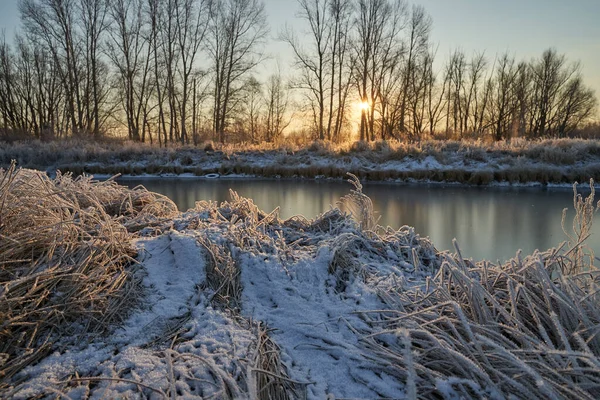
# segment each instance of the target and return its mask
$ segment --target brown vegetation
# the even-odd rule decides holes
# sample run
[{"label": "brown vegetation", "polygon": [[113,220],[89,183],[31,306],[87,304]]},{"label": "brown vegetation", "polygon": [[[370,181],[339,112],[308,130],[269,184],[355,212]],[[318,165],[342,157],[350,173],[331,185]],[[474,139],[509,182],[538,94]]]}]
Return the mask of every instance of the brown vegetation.
[{"label": "brown vegetation", "polygon": [[[401,286],[379,294],[389,309],[361,312],[371,329],[360,333],[366,349],[365,356],[382,361],[381,371],[406,383],[407,398],[446,398],[451,392],[465,398],[499,397],[532,398],[536,397],[594,399],[600,395],[600,340],[596,332],[600,319],[600,272],[595,266],[594,253],[584,245],[595,213],[593,182],[589,182],[593,192],[584,200],[573,188],[576,214],[570,243],[523,258],[519,255],[506,263],[497,265],[485,261],[474,264],[463,259],[456,242],[456,254],[439,254],[435,262],[438,267],[434,277],[421,287],[409,288]],[[374,279],[360,263],[366,253],[383,256],[392,242],[388,231],[375,236],[371,230],[362,237],[339,237],[329,271],[338,277],[338,287],[342,290],[349,281],[357,276],[366,281]],[[426,243],[411,243],[405,247],[413,252],[404,256],[418,269],[422,259],[416,252],[427,248]]]},{"label": "brown vegetation", "polygon": [[136,299],[136,282],[133,278],[135,249],[131,244],[132,232],[173,216],[178,210],[170,200],[141,188],[130,190],[111,181],[96,183],[85,177],[74,179],[69,175],[59,175],[53,180],[38,171],[18,169],[13,164],[6,170],[0,171],[0,389],[22,368],[42,358],[59,338],[103,332],[112,324],[122,320]]}]

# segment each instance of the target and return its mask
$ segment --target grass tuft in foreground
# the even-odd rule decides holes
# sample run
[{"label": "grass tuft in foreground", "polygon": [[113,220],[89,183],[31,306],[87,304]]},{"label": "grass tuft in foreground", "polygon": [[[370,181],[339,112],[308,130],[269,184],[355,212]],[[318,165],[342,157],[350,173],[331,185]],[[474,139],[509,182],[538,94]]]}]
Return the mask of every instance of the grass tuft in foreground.
[{"label": "grass tuft in foreground", "polygon": [[157,223],[177,212],[176,205],[166,198],[149,192],[142,188],[130,190],[111,181],[95,182],[85,176],[74,179],[69,175],[58,174],[54,181],[38,171],[17,169],[13,162],[7,170],[0,170],[0,390],[16,372],[40,359],[50,351],[53,343],[60,338],[104,331],[111,324],[122,320],[135,297],[136,285],[133,279],[135,248],[131,245],[132,232]]},{"label": "grass tuft in foreground", "polygon": [[363,339],[370,355],[389,362],[385,372],[405,381],[424,399],[454,393],[465,398],[504,398],[512,396],[519,398],[563,398],[594,399],[600,397],[600,339],[597,335],[600,313],[597,290],[600,282],[598,271],[588,272],[585,277],[563,275],[560,268],[574,261],[552,250],[499,265],[484,263],[469,267],[453,258],[446,257],[428,292],[386,293],[390,310],[370,314],[373,330]]},{"label": "grass tuft in foreground", "polygon": [[362,332],[366,357],[380,360],[384,366],[381,371],[405,382],[408,398],[444,398],[456,396],[463,398],[549,398],[596,399],[600,397],[600,338],[597,333],[600,322],[600,271],[593,265],[594,257],[585,246],[594,213],[594,192],[592,183],[592,194],[584,199],[575,192],[574,203],[577,214],[574,221],[574,236],[559,248],[533,254],[524,258],[519,256],[503,264],[496,265],[485,261],[476,264],[463,260],[456,244],[456,255],[442,254],[440,269],[426,286],[408,290],[401,288],[380,293],[381,298],[390,309],[363,313],[370,324],[370,331]]}]

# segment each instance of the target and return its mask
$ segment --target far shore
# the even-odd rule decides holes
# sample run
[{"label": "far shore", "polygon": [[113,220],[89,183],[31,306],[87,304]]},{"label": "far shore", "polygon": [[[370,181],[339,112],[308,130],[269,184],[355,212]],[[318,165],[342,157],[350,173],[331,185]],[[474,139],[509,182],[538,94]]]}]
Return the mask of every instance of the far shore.
[{"label": "far shore", "polygon": [[570,185],[576,182],[586,182],[600,178],[600,141],[577,139],[548,139],[534,141],[516,140],[491,143],[444,141],[429,141],[418,144],[390,142],[357,143],[337,146],[324,142],[315,142],[305,147],[264,145],[216,145],[209,141],[199,146],[159,147],[129,142],[90,143],[81,141],[33,142],[5,143],[0,150],[0,167],[6,168],[14,158],[21,167],[40,170],[52,174],[57,172],[109,176],[120,174],[127,176],[159,176],[238,177],[243,176],[276,178],[345,179],[348,172],[368,181],[383,181],[449,183],[473,185]]}]

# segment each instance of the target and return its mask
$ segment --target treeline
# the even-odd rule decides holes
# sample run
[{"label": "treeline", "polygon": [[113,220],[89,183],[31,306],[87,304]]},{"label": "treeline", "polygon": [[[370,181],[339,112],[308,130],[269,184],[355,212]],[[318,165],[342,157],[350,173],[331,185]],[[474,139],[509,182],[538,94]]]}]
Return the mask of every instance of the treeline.
[{"label": "treeline", "polygon": [[510,53],[489,57],[483,53],[470,56],[457,49],[437,68],[437,51],[430,38],[432,20],[423,8],[400,0],[298,0],[298,15],[308,30],[299,32],[287,27],[278,32],[277,39],[286,42],[294,53],[293,70],[287,78],[279,72],[266,77],[257,69],[265,64],[269,32],[264,4],[259,0],[20,0],[23,29],[12,44],[0,43],[0,137],[15,133],[27,137],[49,138],[73,136],[94,137],[117,132],[135,141],[195,143],[208,139],[224,142],[275,142],[292,130],[307,140],[318,139],[339,142],[348,141],[357,129],[361,140],[391,139],[417,141],[429,137],[488,137],[498,140],[510,137],[565,136],[596,116],[597,101],[594,92],[583,83],[580,66],[551,49],[531,61],[516,60]]},{"label": "treeline", "polygon": [[261,52],[269,32],[264,4],[258,0],[21,0],[19,6],[24,32],[17,36],[13,47],[3,44],[0,48],[0,114],[5,128],[40,137],[99,136],[109,130],[125,130],[130,140],[187,143],[197,139],[200,131],[208,129],[214,132],[214,138],[225,142],[230,125],[245,101],[250,74],[265,57]]}]

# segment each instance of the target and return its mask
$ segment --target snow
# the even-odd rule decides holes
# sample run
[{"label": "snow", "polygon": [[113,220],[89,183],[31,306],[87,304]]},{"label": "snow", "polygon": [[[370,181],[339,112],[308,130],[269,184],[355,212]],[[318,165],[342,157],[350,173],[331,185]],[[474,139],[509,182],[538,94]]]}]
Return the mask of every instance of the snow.
[{"label": "snow", "polygon": [[[20,372],[15,378],[16,385],[9,394],[17,400],[60,393],[71,398],[223,398],[254,398],[253,361],[257,352],[258,326],[263,326],[278,347],[286,375],[300,385],[302,394],[308,399],[341,398],[405,398],[404,382],[362,342],[373,331],[368,311],[388,309],[382,294],[424,286],[426,279],[434,272],[435,256],[428,241],[417,237],[411,227],[388,233],[385,240],[362,231],[338,210],[332,210],[312,221],[296,220],[281,221],[257,210],[249,199],[235,199],[232,203],[200,205],[169,222],[160,235],[136,239],[142,292],[136,307],[122,325],[106,336],[89,338],[85,341],[62,340],[50,356]],[[214,293],[207,283],[207,249],[200,243],[211,242],[230,254],[238,270],[242,288],[239,314],[212,301]],[[451,385],[440,382],[440,391],[452,397]],[[395,338],[382,336],[381,343]]]},{"label": "snow", "polygon": [[291,378],[303,382],[312,381],[314,385],[309,385],[309,397],[321,399],[331,393],[337,397],[372,398],[380,397],[397,398],[403,395],[402,385],[397,382],[387,383],[369,371],[375,366],[363,357],[357,336],[351,327],[360,325],[361,321],[353,312],[359,309],[380,309],[382,305],[373,290],[357,285],[355,292],[345,297],[336,293],[327,270],[332,254],[326,245],[319,249],[315,258],[307,255],[285,269],[273,258],[264,260],[262,256],[246,255],[242,260],[242,280],[244,284],[244,313],[262,321],[274,332],[272,336],[285,352],[284,362],[291,366]]},{"label": "snow", "polygon": [[198,284],[205,280],[203,256],[194,239],[177,232],[171,232],[155,239],[142,239],[137,242],[137,246],[140,252],[140,260],[147,275],[143,278],[143,285],[150,293],[144,301],[147,305],[128,319],[122,328],[114,334],[115,343],[129,343],[139,345],[144,343],[148,337],[154,335],[158,336],[168,325],[170,320],[180,318],[190,311],[189,304],[196,292]]},{"label": "snow", "polygon": [[[24,384],[17,386],[11,395],[16,399],[25,399],[48,393],[48,389],[59,382],[72,379],[76,374],[81,377],[101,377],[89,398],[136,398],[140,387],[132,382],[142,382],[144,386],[155,390],[144,389],[144,394],[153,398],[161,398],[160,392],[167,395],[172,383],[177,389],[178,395],[187,398],[204,398],[220,394],[222,377],[241,376],[246,372],[240,360],[248,358],[248,352],[255,339],[251,331],[239,327],[231,318],[221,311],[213,309],[199,286],[204,280],[204,257],[193,235],[173,231],[154,238],[142,238],[137,243],[144,275],[142,282],[145,294],[139,307],[112,335],[102,338],[91,338],[92,343],[81,345],[66,344],[66,349],[56,351],[38,364],[23,370],[16,378],[25,380]],[[153,342],[180,324],[182,342],[173,350],[169,349],[170,342],[159,351]],[[66,393],[73,399],[86,397],[89,390],[76,386]],[[233,393],[242,393],[236,384],[229,386]]]}]

